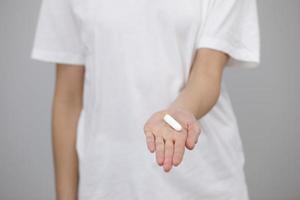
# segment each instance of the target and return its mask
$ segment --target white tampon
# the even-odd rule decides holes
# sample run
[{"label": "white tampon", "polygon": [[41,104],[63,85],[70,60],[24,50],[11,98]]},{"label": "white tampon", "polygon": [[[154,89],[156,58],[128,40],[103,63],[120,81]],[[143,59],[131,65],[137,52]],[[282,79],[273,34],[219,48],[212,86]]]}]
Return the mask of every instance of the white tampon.
[{"label": "white tampon", "polygon": [[182,130],[182,126],[171,116],[169,114],[165,114],[164,118],[162,119],[167,123],[173,128],[177,131],[181,131]]}]

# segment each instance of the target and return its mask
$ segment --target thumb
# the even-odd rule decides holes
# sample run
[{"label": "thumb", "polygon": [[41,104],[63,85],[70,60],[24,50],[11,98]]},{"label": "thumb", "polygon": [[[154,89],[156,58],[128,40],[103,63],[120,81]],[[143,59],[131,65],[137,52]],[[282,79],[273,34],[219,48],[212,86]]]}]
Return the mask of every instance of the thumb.
[{"label": "thumb", "polygon": [[200,125],[199,125],[196,120],[196,122],[190,123],[187,124],[187,134],[186,147],[190,150],[192,150],[197,142],[198,140],[199,134],[200,136],[201,130]]}]

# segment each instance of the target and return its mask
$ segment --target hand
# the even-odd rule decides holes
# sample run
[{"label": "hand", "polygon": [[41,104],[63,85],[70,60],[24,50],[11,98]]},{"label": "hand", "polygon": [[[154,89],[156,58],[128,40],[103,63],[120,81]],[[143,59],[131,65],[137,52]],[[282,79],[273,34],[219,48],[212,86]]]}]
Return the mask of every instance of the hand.
[{"label": "hand", "polygon": [[[168,109],[156,112],[151,116],[149,120],[145,123],[144,128],[144,133],[146,137],[147,147],[151,153],[156,152],[156,160],[159,166],[163,165],[164,171],[169,172],[173,165],[178,166],[181,162],[183,158],[184,152],[186,147],[190,150],[192,150],[197,142],[201,131],[200,127],[195,116],[191,113],[182,109],[172,108],[168,108]],[[180,123],[182,127],[182,131],[177,131],[174,129],[163,120],[163,116],[167,113],[174,118]]]}]

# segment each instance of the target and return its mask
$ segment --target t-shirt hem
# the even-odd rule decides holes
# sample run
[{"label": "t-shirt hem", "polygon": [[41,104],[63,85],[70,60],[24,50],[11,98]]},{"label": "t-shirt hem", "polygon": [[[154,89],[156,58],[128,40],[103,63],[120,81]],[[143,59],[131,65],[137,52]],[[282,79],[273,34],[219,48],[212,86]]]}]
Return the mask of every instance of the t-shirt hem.
[{"label": "t-shirt hem", "polygon": [[84,60],[84,56],[72,53],[62,52],[56,52],[38,49],[35,49],[35,47],[32,51],[30,56],[32,59],[46,62],[55,63],[72,64],[83,65],[85,64]]}]

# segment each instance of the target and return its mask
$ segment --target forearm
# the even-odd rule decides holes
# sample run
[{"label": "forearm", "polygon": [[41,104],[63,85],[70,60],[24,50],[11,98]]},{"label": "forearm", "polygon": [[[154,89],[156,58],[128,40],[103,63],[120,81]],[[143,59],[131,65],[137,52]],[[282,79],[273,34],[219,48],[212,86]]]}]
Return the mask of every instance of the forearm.
[{"label": "forearm", "polygon": [[180,94],[172,104],[171,106],[184,109],[189,111],[194,114],[197,120],[198,119],[199,119],[207,113],[215,104],[216,103],[219,96],[220,90],[220,84],[215,81],[207,79],[209,78],[203,77],[199,77],[200,80],[199,80],[197,84],[190,83],[184,88]]},{"label": "forearm", "polygon": [[222,78],[223,67],[227,61],[228,57],[223,53],[211,50],[204,50],[196,56],[196,59],[192,67],[189,78],[185,86],[170,107],[175,107],[184,109],[189,111],[193,113],[196,118],[199,119],[211,110],[211,109],[216,103],[219,98]]},{"label": "forearm", "polygon": [[76,144],[76,128],[81,108],[81,102],[71,101],[67,101],[57,95],[54,99],[53,103],[52,124],[52,138],[53,150],[54,162],[55,174],[56,196],[56,200],[77,200],[78,171],[78,164],[76,150],[75,146]]}]

